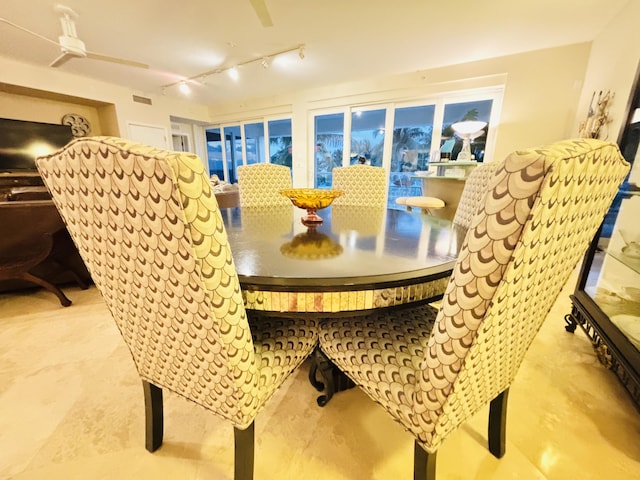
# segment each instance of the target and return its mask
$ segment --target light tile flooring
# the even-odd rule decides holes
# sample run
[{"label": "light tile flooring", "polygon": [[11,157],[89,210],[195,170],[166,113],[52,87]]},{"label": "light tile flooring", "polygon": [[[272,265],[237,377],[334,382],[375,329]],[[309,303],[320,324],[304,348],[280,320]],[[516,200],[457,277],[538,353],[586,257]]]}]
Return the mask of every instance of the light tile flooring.
[{"label": "light tile flooring", "polygon": [[[95,288],[84,291],[70,287],[64,289],[74,303],[70,308],[61,308],[52,294],[42,291],[0,295],[0,479],[28,480],[171,479],[191,480],[232,479],[233,445],[232,427],[203,409],[173,395],[165,395],[165,444],[153,455],[144,450],[143,399],[141,385],[127,351]],[[640,478],[640,416],[615,376],[598,362],[585,335],[580,330],[573,335],[564,332],[563,316],[570,308],[568,296],[575,281],[574,275],[552,311],[528,353],[510,393],[507,432],[507,454],[498,461],[486,449],[486,410],[447,439],[439,451],[437,471],[440,479],[504,479],[611,480]],[[413,439],[356,388],[339,394],[323,409],[315,404],[317,393],[308,385],[306,364],[269,403],[256,422],[256,479],[402,480],[412,478]]]}]

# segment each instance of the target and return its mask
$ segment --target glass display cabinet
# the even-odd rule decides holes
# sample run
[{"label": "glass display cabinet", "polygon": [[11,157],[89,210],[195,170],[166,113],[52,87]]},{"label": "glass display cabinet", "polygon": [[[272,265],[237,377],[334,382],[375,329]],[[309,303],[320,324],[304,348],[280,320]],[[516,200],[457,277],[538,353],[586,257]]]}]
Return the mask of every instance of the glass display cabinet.
[{"label": "glass display cabinet", "polygon": [[578,324],[589,337],[600,361],[616,374],[629,392],[637,408],[640,409],[640,222],[636,219],[640,208],[640,158],[638,146],[640,137],[640,94],[637,75],[628,105],[626,120],[618,140],[621,152],[631,165],[630,173],[621,187],[600,229],[585,256],[575,291],[571,296],[572,312],[565,317],[567,331],[574,332]]}]

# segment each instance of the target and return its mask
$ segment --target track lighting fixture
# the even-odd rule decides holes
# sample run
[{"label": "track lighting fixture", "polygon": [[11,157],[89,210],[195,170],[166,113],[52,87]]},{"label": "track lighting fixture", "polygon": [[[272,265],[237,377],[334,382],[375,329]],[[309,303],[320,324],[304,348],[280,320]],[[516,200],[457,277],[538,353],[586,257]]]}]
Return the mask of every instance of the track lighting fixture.
[{"label": "track lighting fixture", "polygon": [[222,66],[212,70],[181,80],[161,86],[161,89],[164,95],[167,88],[172,87],[177,85],[180,91],[184,94],[190,93],[190,87],[188,82],[197,81],[204,83],[204,79],[212,75],[219,74],[225,71],[234,81],[238,81],[239,77],[238,67],[244,66],[253,63],[258,63],[265,69],[269,68],[276,57],[289,53],[298,51],[298,55],[301,60],[305,58],[305,44],[279,51],[257,58],[253,58],[228,67]]}]

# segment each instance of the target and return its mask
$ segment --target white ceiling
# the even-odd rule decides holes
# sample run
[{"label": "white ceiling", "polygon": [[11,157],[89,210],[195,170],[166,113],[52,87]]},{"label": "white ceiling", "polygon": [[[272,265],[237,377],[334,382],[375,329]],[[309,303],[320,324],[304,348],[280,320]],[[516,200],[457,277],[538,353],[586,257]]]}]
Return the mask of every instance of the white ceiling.
[{"label": "white ceiling", "polygon": [[[410,72],[498,56],[592,40],[630,0],[196,0],[107,0],[61,0],[78,14],[77,32],[89,51],[149,64],[148,70],[88,59],[72,59],[58,69],[127,86],[139,93],[150,95],[162,93],[162,86],[209,71],[265,56],[278,51],[305,45],[305,59],[300,61],[296,52],[281,57],[287,63],[265,69],[257,62],[242,68],[236,84],[223,72],[192,82],[191,100],[208,104],[241,100],[382,75]],[[1,0],[0,17],[54,40],[62,33],[59,18],[51,0]],[[54,45],[0,21],[0,55],[46,67],[60,52]],[[273,26],[263,26],[253,5],[263,3],[273,22]],[[176,87],[165,88],[165,95],[181,96]]]}]

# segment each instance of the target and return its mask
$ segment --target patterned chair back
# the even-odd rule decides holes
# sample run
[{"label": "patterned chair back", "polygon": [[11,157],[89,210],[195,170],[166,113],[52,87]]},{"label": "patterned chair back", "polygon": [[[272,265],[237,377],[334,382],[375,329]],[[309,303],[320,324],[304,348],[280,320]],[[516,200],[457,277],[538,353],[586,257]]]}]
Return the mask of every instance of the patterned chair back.
[{"label": "patterned chair back", "polygon": [[453,219],[454,224],[461,227],[466,230],[470,227],[472,218],[479,210],[490,179],[496,169],[498,162],[493,162],[479,164],[468,176]]},{"label": "patterned chair back", "polygon": [[365,165],[353,165],[345,167],[338,167],[333,169],[333,181],[332,188],[344,191],[344,194],[333,201],[333,205],[363,206],[378,207],[386,205],[387,187],[387,176],[384,168]]},{"label": "patterned chair back", "polygon": [[291,206],[291,201],[277,192],[283,189],[291,188],[292,184],[290,168],[282,165],[261,163],[238,167],[238,181],[241,207],[259,207],[285,205]]},{"label": "patterned chair back", "polygon": [[615,144],[589,139],[562,141],[543,148],[515,152],[498,165],[479,213],[474,217],[449,283],[426,350],[422,370],[417,382],[413,415],[414,435],[432,452],[449,433],[510,386],[528,348],[547,314],[594,235],[629,168]]},{"label": "patterned chair back", "polygon": [[177,393],[211,410],[242,429],[249,425],[263,400],[256,396],[259,380],[252,338],[246,316],[240,287],[222,219],[202,163],[196,155],[160,150],[109,137],[75,139],[60,151],[37,160],[38,168],[68,228],[132,355],[139,374],[143,380]]}]

